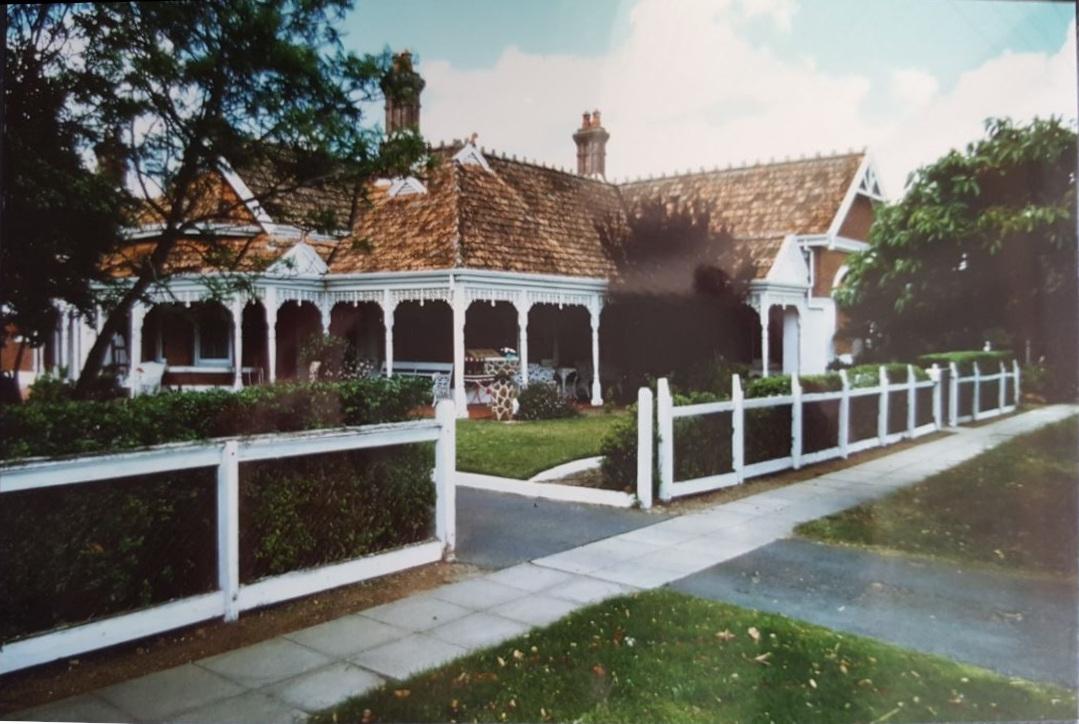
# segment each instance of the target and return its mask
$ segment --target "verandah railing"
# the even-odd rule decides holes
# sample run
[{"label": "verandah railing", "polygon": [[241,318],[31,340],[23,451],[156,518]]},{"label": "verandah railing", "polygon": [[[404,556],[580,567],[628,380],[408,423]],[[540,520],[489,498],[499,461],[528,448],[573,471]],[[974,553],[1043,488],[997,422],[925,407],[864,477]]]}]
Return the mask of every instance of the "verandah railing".
[{"label": "verandah railing", "polygon": [[[243,611],[437,561],[453,553],[456,535],[454,471],[455,465],[455,415],[452,401],[438,402],[435,419],[295,433],[215,440],[203,443],[163,445],[141,451],[29,462],[0,467],[0,494],[62,486],[197,468],[216,468],[217,590],[31,636],[0,645],[0,675],[13,671],[219,617],[232,622]],[[434,540],[354,559],[241,583],[239,565],[239,463],[421,443],[435,442],[434,482],[436,493]]]},{"label": "verandah railing", "polygon": [[[943,427],[943,371],[935,365],[928,372],[928,380],[918,380],[913,367],[908,365],[906,381],[891,382],[885,368],[881,366],[876,386],[852,388],[845,371],[840,371],[841,390],[804,393],[797,377],[792,377],[790,394],[746,399],[739,375],[733,375],[731,400],[675,406],[667,379],[659,379],[656,396],[657,456],[659,479],[658,496],[663,501],[743,483],[745,479],[841,457],[864,450],[922,436]],[[675,438],[675,420],[724,414],[730,415],[730,470],[676,481]],[[961,378],[953,364],[949,372],[949,423],[953,426],[959,422],[1001,414],[1015,409],[1019,398],[1019,365],[1008,373],[1002,365],[999,373],[991,376],[981,375],[975,364],[973,377]],[[746,411],[790,407],[790,429],[789,448],[784,446],[784,454],[747,463]],[[806,429],[804,423],[807,404],[836,403],[838,407],[834,445],[807,452],[804,447]],[[639,404],[638,495],[644,508],[651,505],[652,448],[650,404]],[[852,401],[863,399],[875,402],[875,434],[852,440],[855,429]],[[959,385],[972,385],[973,414],[958,417]],[[981,400],[982,385],[997,381],[996,407],[984,409]],[[931,391],[929,422],[919,423],[919,391]],[[898,426],[892,422],[891,408],[895,399],[905,401],[905,425]],[[638,400],[651,403],[651,393],[643,388]],[[1009,378],[1013,380],[1010,405],[1005,390]]]}]

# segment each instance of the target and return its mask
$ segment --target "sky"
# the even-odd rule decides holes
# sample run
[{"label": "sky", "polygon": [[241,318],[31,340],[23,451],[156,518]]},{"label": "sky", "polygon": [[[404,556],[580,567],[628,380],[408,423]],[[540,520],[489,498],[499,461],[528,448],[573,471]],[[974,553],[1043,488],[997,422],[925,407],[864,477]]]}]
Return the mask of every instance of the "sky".
[{"label": "sky", "polygon": [[868,147],[889,196],[901,195],[908,172],[981,136],[987,116],[1009,116],[1018,120],[1056,115],[1072,121],[1076,116],[1075,6],[1069,2],[1013,2],[1004,0],[518,0],[358,0],[343,29],[346,46],[360,53],[410,49],[427,84],[422,97],[421,132],[432,143],[478,134],[480,146],[570,169],[575,165],[574,133],[585,110],[600,109],[608,133],[607,178],[622,179]]}]

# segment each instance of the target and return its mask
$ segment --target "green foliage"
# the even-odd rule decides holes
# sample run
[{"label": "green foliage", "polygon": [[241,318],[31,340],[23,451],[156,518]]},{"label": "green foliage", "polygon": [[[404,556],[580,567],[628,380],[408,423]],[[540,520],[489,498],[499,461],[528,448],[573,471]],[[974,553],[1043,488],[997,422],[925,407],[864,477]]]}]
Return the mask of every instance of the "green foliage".
[{"label": "green foliage", "polygon": [[281,461],[252,463],[241,480],[241,580],[248,581],[293,570],[353,558],[427,539],[430,535],[436,492],[430,481],[433,453],[430,444],[298,458],[283,466]]},{"label": "green foliage", "polygon": [[986,339],[1014,348],[1030,343],[1033,352],[1057,372],[1058,396],[1072,396],[1076,382],[1074,355],[1079,331],[1076,309],[1075,130],[1055,118],[1017,125],[1007,120],[988,120],[986,137],[915,172],[908,181],[905,197],[895,204],[879,209],[871,233],[871,248],[849,259],[850,271],[836,297],[850,315],[852,332],[869,339],[874,356],[881,358],[915,355],[938,349],[979,347]]},{"label": "green foliage", "polygon": [[1028,364],[1021,367],[1021,385],[1024,392],[1036,395],[1043,397],[1047,397],[1056,386],[1053,383],[1050,372],[1044,365]]},{"label": "green foliage", "polygon": [[919,356],[917,361],[920,366],[927,367],[937,364],[943,368],[948,368],[950,363],[955,363],[961,375],[969,375],[973,369],[973,363],[977,362],[982,372],[993,373],[998,371],[1000,363],[1004,363],[1009,369],[1014,356],[1011,351],[1003,350],[984,351],[979,349],[970,351],[957,351],[932,353]]},{"label": "green foliage", "polygon": [[45,401],[30,400],[23,405],[0,408],[0,459],[113,451],[163,443],[191,441],[214,437],[282,432],[407,419],[413,410],[430,399],[426,380],[399,376],[394,378],[253,386],[240,391],[214,390],[195,392],[173,392],[106,401],[69,400]]},{"label": "green foliage", "polygon": [[[637,475],[638,428],[637,421],[637,404],[627,407],[627,415],[619,420],[602,439],[600,446],[600,453],[603,457],[601,464],[601,475],[606,488],[620,490],[631,487],[635,490]],[[654,487],[658,486],[658,464],[654,458],[653,483]],[[653,426],[653,450],[658,442],[658,437],[655,426]]]},{"label": "green foliage", "polygon": [[299,365],[302,372],[308,375],[313,362],[318,362],[318,367],[313,379],[324,380],[333,380],[340,379],[345,376],[346,360],[349,347],[348,340],[338,335],[317,333],[311,335],[302,343],[299,353]]},{"label": "green foliage", "polygon": [[807,393],[820,392],[838,391],[842,389],[842,382],[838,373],[827,373],[825,374],[800,376],[799,381],[803,391]]},{"label": "green foliage", "polygon": [[783,396],[791,394],[791,383],[789,375],[771,375],[773,376],[755,378],[749,381],[745,386],[744,392],[746,397],[751,398],[778,396]]},{"label": "green foliage", "polygon": [[[213,589],[215,577],[215,480],[211,469],[7,494],[0,512],[0,576],[0,640]],[[241,570],[244,580],[368,554],[425,539],[429,533],[434,492],[431,477],[433,455],[429,444],[285,459],[241,466]],[[3,458],[113,451],[159,443],[191,441],[226,435],[240,435],[405,420],[429,395],[424,379],[401,378],[256,387],[237,393],[222,391],[174,393],[103,402],[69,400],[65,387],[54,397],[0,410],[0,452]],[[54,381],[42,389],[58,389]]]},{"label": "green foliage", "polygon": [[517,398],[519,406],[517,418],[521,420],[539,420],[558,419],[575,417],[580,414],[573,402],[562,396],[558,387],[553,384],[531,384],[520,391]]},{"label": "green foliage", "polygon": [[738,374],[743,382],[749,379],[749,367],[744,364],[731,362],[720,356],[716,356],[693,365],[683,374],[675,373],[671,378],[672,392],[709,392],[717,395],[724,399],[729,399],[732,393],[732,375]]},{"label": "green foliage", "polygon": [[[96,131],[80,111],[70,107],[82,90],[76,53],[66,52],[77,31],[68,21],[72,9],[61,4],[27,4],[4,6],[7,22],[4,50],[3,117],[2,121],[4,160],[2,167],[3,214],[0,218],[0,344],[13,329],[31,346],[41,346],[54,331],[57,318],[55,300],[63,300],[86,314],[93,311],[95,299],[90,282],[104,279],[98,259],[114,247],[127,198],[109,173],[94,173],[83,162],[81,152],[88,150]],[[97,137],[98,144],[104,148],[112,137]]]}]

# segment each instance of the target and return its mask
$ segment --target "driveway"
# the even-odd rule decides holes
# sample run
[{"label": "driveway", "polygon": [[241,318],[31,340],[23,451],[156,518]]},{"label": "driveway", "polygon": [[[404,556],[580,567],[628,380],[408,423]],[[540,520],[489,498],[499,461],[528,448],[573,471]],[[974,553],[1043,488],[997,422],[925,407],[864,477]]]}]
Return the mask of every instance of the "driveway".
[{"label": "driveway", "polygon": [[670,517],[663,514],[545,500],[459,487],[457,491],[457,560],[486,568],[499,569],[560,552],[615,535],[660,522]]},{"label": "driveway", "polygon": [[702,597],[789,616],[834,629],[877,638],[908,648],[941,655],[1010,675],[1075,687],[1077,680],[1077,591],[1074,583],[963,568],[959,566],[786,538],[671,584],[675,589]]}]

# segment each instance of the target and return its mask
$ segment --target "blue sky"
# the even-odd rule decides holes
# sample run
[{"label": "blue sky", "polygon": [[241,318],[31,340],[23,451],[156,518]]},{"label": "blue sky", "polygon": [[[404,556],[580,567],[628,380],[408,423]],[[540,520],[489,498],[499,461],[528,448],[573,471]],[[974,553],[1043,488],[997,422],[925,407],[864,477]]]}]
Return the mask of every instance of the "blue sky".
[{"label": "blue sky", "polygon": [[434,141],[477,133],[497,149],[569,166],[574,152],[568,136],[583,109],[602,105],[612,138],[608,166],[611,175],[649,174],[691,166],[720,164],[864,145],[876,151],[890,192],[896,193],[910,168],[978,135],[984,115],[1075,114],[1074,9],[1072,3],[1010,2],[1003,0],[603,0],[502,1],[359,0],[344,29],[348,46],[361,52],[408,48],[417,53],[428,84],[424,99],[424,130]]}]

